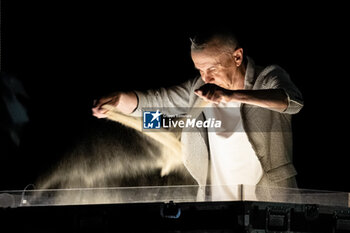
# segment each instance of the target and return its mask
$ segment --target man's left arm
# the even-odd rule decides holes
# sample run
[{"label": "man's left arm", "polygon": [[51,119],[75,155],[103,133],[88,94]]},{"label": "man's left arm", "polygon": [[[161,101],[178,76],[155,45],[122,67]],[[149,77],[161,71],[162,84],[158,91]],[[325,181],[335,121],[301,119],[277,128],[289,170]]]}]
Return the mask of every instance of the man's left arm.
[{"label": "man's left arm", "polygon": [[247,89],[237,90],[227,90],[212,84],[206,84],[194,92],[200,97],[208,101],[216,103],[223,102],[240,102],[270,109],[276,111],[290,114],[294,114],[299,112],[303,106],[303,102],[301,93],[290,79],[288,74],[281,68],[277,67],[270,72],[260,80],[256,82],[260,82],[259,89],[245,90]]},{"label": "man's left arm", "polygon": [[257,106],[281,112],[284,112],[288,107],[288,97],[284,91],[285,90],[279,89],[263,89],[261,90],[237,90],[232,92],[230,98],[229,96],[229,101],[233,101]]}]

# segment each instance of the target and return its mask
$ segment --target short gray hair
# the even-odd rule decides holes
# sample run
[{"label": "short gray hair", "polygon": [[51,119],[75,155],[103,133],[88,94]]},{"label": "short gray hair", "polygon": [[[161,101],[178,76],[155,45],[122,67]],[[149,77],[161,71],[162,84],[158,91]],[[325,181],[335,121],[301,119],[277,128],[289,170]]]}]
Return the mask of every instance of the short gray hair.
[{"label": "short gray hair", "polygon": [[225,48],[225,50],[227,50],[231,52],[241,47],[240,46],[237,37],[232,32],[228,31],[222,31],[220,32],[204,33],[200,33],[190,38],[191,44],[191,51],[199,51],[203,50],[209,46],[213,45],[217,45],[219,47]]}]

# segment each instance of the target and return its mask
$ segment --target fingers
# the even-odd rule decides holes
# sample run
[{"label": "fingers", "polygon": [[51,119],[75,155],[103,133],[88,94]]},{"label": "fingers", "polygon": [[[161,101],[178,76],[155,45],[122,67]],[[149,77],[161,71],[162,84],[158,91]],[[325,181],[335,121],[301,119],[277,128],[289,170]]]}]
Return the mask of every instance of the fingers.
[{"label": "fingers", "polygon": [[105,118],[107,117],[106,113],[109,111],[101,107],[105,106],[103,105],[109,104],[115,106],[119,105],[118,104],[118,96],[116,95],[117,96],[106,97],[100,98],[102,99],[94,100],[93,102],[92,115],[98,118]]},{"label": "fingers", "polygon": [[228,102],[232,101],[233,90],[228,90],[218,86],[214,84],[206,84],[195,90],[195,94],[206,101],[209,102],[216,104],[218,104],[221,102],[227,103]]},{"label": "fingers", "polygon": [[220,98],[218,98],[211,94],[204,95],[201,91],[196,91],[195,94],[204,100],[208,102],[216,104],[220,103],[220,99],[219,101]]},{"label": "fingers", "polygon": [[212,103],[216,104],[220,103],[221,99],[221,96],[219,91],[216,85],[210,84],[206,84],[199,88],[200,89],[195,90],[195,94],[204,100]]},{"label": "fingers", "polygon": [[93,116],[97,117],[98,118],[105,118],[107,117],[106,112],[107,114],[107,110],[106,110],[101,107],[105,104],[105,100],[104,102],[101,98],[101,100],[94,100],[92,111]]},{"label": "fingers", "polygon": [[92,108],[92,115],[98,118],[105,118],[107,117],[106,112],[107,114],[108,110],[99,110],[95,108]]}]

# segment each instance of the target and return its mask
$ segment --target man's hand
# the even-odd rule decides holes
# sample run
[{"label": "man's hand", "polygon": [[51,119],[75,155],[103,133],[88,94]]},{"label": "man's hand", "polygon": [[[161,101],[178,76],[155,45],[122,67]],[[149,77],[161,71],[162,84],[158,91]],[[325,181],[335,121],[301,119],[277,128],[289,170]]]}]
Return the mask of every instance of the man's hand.
[{"label": "man's hand", "polygon": [[94,100],[94,104],[92,110],[94,116],[98,118],[105,118],[107,117],[106,112],[107,114],[108,110],[101,108],[106,104],[114,106],[117,110],[125,114],[129,114],[133,112],[136,108],[138,104],[137,95],[133,92],[115,92],[96,100]]},{"label": "man's hand", "polygon": [[222,88],[214,84],[206,84],[202,86],[199,89],[195,90],[195,94],[206,101],[217,104],[221,102],[222,102],[226,103],[231,101],[232,99],[233,91]]}]

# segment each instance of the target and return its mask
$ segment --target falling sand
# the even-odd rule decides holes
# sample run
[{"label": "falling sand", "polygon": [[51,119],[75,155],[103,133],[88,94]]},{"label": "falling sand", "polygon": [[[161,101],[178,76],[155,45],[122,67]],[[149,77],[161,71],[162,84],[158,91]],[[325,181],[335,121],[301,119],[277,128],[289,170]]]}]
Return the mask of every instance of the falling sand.
[{"label": "falling sand", "polygon": [[[183,165],[182,146],[180,141],[181,131],[175,131],[147,132],[142,130],[142,126],[141,119],[123,114],[117,111],[113,106],[106,105],[102,107],[108,110],[107,114],[110,124],[114,123],[112,128],[107,130],[114,136],[109,137],[107,132],[100,132],[101,135],[94,135],[93,138],[83,142],[71,151],[54,167],[37,181],[36,188],[41,189],[68,189],[85,188],[108,187],[162,185],[178,185],[197,184]],[[92,195],[88,197],[80,198],[65,194],[64,196],[56,197],[56,203],[66,203],[67,200],[78,199],[85,203],[115,202],[116,198],[123,198],[101,191],[99,195]],[[197,118],[201,112],[201,108],[206,106],[206,102],[199,100],[187,115]],[[115,133],[113,127],[118,127]]]},{"label": "falling sand", "polygon": [[[178,167],[183,164],[182,146],[180,141],[181,137],[181,130],[174,130],[153,132],[149,132],[142,130],[142,123],[140,118],[129,116],[122,113],[117,110],[114,106],[110,105],[104,105],[103,108],[108,110],[106,114],[108,119],[118,122],[128,127],[130,127],[148,136],[160,144],[162,148],[162,152],[160,154],[159,163],[161,166],[161,176],[167,175]],[[202,108],[206,107],[208,103],[199,98],[197,101],[187,114],[193,119],[197,118],[202,111]]]},{"label": "falling sand", "polygon": [[108,119],[118,122],[124,125],[132,128],[144,134],[151,138],[157,142],[161,145],[161,152],[159,158],[159,164],[161,167],[161,177],[168,174],[182,164],[182,148],[180,140],[180,134],[175,132],[147,132],[142,130],[142,123],[140,119],[135,117],[128,116],[116,111],[114,107],[109,105],[106,105],[103,107],[109,111],[105,114],[108,116]]}]

